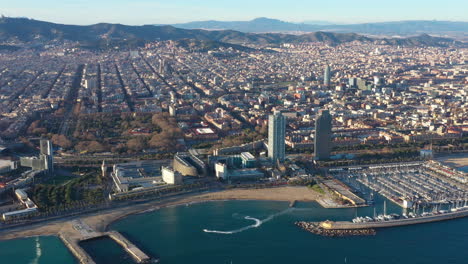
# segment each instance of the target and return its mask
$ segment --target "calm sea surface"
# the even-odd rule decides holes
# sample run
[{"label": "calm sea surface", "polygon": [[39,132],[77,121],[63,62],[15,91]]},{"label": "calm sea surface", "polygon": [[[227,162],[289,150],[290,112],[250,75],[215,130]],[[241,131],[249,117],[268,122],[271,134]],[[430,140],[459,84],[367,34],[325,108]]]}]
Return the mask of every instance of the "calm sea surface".
[{"label": "calm sea surface", "polygon": [[36,237],[32,238],[19,239],[6,241],[0,241],[0,264],[15,264],[19,263],[38,264],[61,263],[78,263],[58,237]]},{"label": "calm sea surface", "polygon": [[[320,237],[304,231],[293,225],[294,221],[302,220],[319,221],[328,219],[333,220],[349,220],[357,216],[374,215],[374,207],[355,209],[324,209],[315,203],[298,203],[296,208],[290,209],[287,202],[251,201],[219,201],[165,208],[161,210],[128,217],[112,225],[111,228],[121,232],[148,254],[159,257],[162,264],[202,263],[206,264],[235,263],[376,263],[384,264],[397,263],[457,263],[468,264],[468,218],[436,223],[379,230],[376,236],[335,238]],[[58,239],[51,237],[43,237],[0,242],[0,263],[48,263],[52,264],[75,263],[74,259]],[[109,239],[99,239],[82,244],[98,263],[133,263],[118,244]],[[387,212],[402,213],[401,208],[387,202]],[[376,197],[376,213],[382,213],[383,199]]]}]

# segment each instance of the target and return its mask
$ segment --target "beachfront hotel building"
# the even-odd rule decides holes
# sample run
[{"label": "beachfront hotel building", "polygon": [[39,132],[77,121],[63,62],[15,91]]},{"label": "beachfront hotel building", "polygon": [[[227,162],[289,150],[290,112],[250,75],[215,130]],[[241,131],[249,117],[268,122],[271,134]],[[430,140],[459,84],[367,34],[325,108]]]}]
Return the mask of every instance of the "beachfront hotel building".
[{"label": "beachfront hotel building", "polygon": [[285,158],[285,138],[286,118],[281,112],[277,111],[270,115],[269,114],[268,129],[268,156],[273,163],[279,162],[283,162]]}]

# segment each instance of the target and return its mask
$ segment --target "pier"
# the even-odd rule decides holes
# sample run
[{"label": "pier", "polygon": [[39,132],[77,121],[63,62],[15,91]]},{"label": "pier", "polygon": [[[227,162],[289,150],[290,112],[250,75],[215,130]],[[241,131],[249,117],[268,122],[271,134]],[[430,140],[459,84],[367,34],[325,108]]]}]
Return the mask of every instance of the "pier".
[{"label": "pier", "polygon": [[377,228],[386,228],[391,227],[411,225],[416,224],[420,224],[434,222],[449,220],[468,216],[468,210],[464,210],[460,211],[442,214],[412,218],[393,220],[377,222],[372,222],[356,223],[343,221],[335,222],[329,221],[321,222],[320,224],[323,228],[328,229],[354,229]]},{"label": "pier", "polygon": [[65,245],[76,258],[78,259],[79,263],[84,264],[96,264],[93,260],[87,253],[84,249],[79,246],[79,241],[75,239],[72,239],[65,235],[61,233],[60,235],[59,233],[59,237]]},{"label": "pier", "polygon": [[325,236],[333,237],[356,236],[362,236],[375,235],[376,233],[375,229],[341,229],[343,230],[335,229],[330,229],[322,228],[319,223],[299,221],[295,223],[295,225],[307,231],[318,235]]},{"label": "pier", "polygon": [[468,215],[468,209],[464,209],[459,211],[435,215],[403,219],[383,221],[367,222],[355,223],[347,221],[340,221],[336,222],[332,221],[314,222],[296,222],[295,224],[301,228],[316,234],[328,236],[362,235],[374,235],[376,229],[393,227],[427,223],[450,220],[453,219],[467,217]]},{"label": "pier", "polygon": [[96,264],[92,258],[79,244],[84,241],[92,239],[95,239],[107,236],[112,239],[117,243],[138,263],[147,263],[151,261],[151,258],[147,255],[134,244],[117,231],[101,232],[96,232],[86,224],[79,220],[75,220],[71,222],[72,228],[60,233],[59,237],[64,243],[71,252],[78,260],[82,264]]},{"label": "pier", "polygon": [[150,257],[148,256],[143,252],[135,245],[118,232],[114,231],[109,231],[111,232],[107,232],[107,235],[121,245],[138,263],[146,263],[150,261]]}]

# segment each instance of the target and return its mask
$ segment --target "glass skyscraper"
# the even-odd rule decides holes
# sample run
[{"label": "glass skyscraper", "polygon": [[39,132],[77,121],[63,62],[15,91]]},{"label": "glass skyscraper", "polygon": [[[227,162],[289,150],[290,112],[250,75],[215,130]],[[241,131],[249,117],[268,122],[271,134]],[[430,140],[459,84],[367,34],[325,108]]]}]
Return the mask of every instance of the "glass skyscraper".
[{"label": "glass skyscraper", "polygon": [[268,131],[268,157],[274,162],[283,162],[285,158],[285,138],[286,120],[285,116],[283,116],[281,112],[277,111],[270,115],[269,114]]},{"label": "glass skyscraper", "polygon": [[330,158],[331,146],[331,137],[332,121],[332,117],[327,109],[321,109],[318,114],[315,121],[315,131],[314,146],[315,160],[325,160]]},{"label": "glass skyscraper", "polygon": [[41,139],[40,142],[40,157],[43,161],[44,159],[44,169],[48,170],[48,172],[52,172],[54,171],[53,162],[53,149],[51,141],[43,139]]},{"label": "glass skyscraper", "polygon": [[323,82],[325,86],[329,86],[331,81],[331,69],[329,65],[328,64],[325,68],[324,73],[324,80]]}]

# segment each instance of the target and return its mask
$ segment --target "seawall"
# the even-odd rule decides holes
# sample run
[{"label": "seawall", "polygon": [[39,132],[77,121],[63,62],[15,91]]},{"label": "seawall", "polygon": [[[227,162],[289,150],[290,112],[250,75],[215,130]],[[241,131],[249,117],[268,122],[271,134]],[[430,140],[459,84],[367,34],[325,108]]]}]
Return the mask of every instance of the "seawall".
[{"label": "seawall", "polygon": [[429,216],[413,218],[394,220],[378,222],[374,222],[356,223],[345,221],[334,222],[330,221],[321,222],[320,226],[325,229],[343,230],[344,229],[348,230],[355,229],[372,229],[393,227],[418,224],[434,222],[443,221],[464,217],[468,216],[468,209],[461,211]]}]

